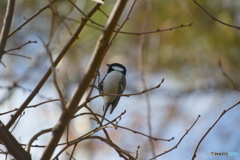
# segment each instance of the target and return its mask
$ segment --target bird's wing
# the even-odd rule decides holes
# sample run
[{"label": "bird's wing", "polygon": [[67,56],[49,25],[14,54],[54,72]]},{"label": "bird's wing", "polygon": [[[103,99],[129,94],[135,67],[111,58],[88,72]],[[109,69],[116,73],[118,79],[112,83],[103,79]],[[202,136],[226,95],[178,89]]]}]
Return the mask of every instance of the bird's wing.
[{"label": "bird's wing", "polygon": [[[124,75],[119,82],[118,94],[122,94],[125,88],[126,84],[126,79]],[[116,107],[119,101],[120,97],[119,95],[118,97],[116,97],[115,101],[112,102],[112,106],[110,111],[110,115]]]},{"label": "bird's wing", "polygon": [[[104,94],[102,93],[103,92],[103,81],[104,79],[98,85],[99,94]],[[104,77],[105,78],[105,77]]]},{"label": "bird's wing", "polygon": [[107,73],[98,85],[99,94],[104,94],[103,91],[103,83],[108,74]]},{"label": "bird's wing", "polygon": [[[103,84],[105,77],[106,79],[107,73],[104,78],[102,80],[98,85],[99,94],[104,94],[103,91]],[[104,110],[104,104],[103,106],[103,112]]]}]

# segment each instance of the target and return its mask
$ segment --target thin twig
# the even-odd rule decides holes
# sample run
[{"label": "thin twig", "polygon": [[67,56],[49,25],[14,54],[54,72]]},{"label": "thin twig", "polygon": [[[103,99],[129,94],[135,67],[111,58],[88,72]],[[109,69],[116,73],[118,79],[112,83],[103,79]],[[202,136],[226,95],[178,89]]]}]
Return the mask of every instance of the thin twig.
[{"label": "thin twig", "polygon": [[75,3],[70,0],[66,0],[69,2],[82,14],[86,19],[87,17],[87,20],[91,21],[91,18],[90,20],[89,16],[86,15]]},{"label": "thin twig", "polygon": [[57,16],[64,25],[69,33],[71,36],[72,34],[72,33],[70,29],[66,23],[63,19],[63,17],[59,15],[59,14],[54,12],[54,14],[58,15]]},{"label": "thin twig", "polygon": [[[143,89],[146,90],[147,88],[145,77],[144,58],[144,52],[143,52],[146,39],[146,35],[141,35],[140,40],[139,38],[138,49],[138,67],[140,71],[141,83]],[[148,28],[150,20],[152,9],[152,0],[148,0],[147,3],[146,7],[146,11],[145,15],[141,28],[141,32],[146,31]],[[149,96],[148,91],[145,95],[144,93],[144,98],[146,99],[147,113],[147,119],[148,135],[152,137],[152,132],[151,115],[151,105]],[[149,139],[149,141],[151,149],[152,154],[153,158],[156,154],[155,153],[155,148],[152,139]]]},{"label": "thin twig", "polygon": [[135,6],[136,0],[134,0],[125,18],[122,23],[119,27],[119,28],[116,29],[115,33],[111,39],[106,51],[104,52],[108,52],[107,51],[110,47],[113,41],[116,37],[124,25],[127,21],[128,19],[129,21],[129,17],[132,11],[134,6]]},{"label": "thin twig", "polygon": [[[104,14],[104,17],[105,15],[108,19],[109,17],[101,8],[97,9],[102,13]],[[116,26],[121,26],[117,24],[116,24]]]},{"label": "thin twig", "polygon": [[104,15],[108,18],[110,17],[100,8],[98,10],[104,14],[102,15]]},{"label": "thin twig", "polygon": [[216,18],[212,15],[201,5],[195,0],[193,0],[204,12],[214,20],[222,24],[233,28],[240,29],[240,27],[239,26],[231,25],[220,20]]},{"label": "thin twig", "polygon": [[5,55],[10,55],[22,57],[27,59],[31,59],[33,58],[29,57],[23,55],[11,53],[5,53]]},{"label": "thin twig", "polygon": [[25,112],[22,112],[22,113],[19,117],[17,121],[14,126],[10,132],[12,133],[13,131],[16,127],[20,120],[25,114]]},{"label": "thin twig", "polygon": [[154,31],[150,31],[137,33],[133,33],[129,32],[129,33],[124,32],[122,33],[129,34],[140,35],[138,36],[145,34],[150,34],[166,31],[171,31],[178,28],[186,27],[190,27],[194,24],[192,23],[188,24],[184,25],[186,24],[182,24],[178,26],[165,29],[158,29]]},{"label": "thin twig", "polygon": [[32,143],[36,140],[37,140],[38,137],[46,133],[48,133],[52,131],[52,128],[47,128],[49,129],[42,130],[36,134],[31,138],[26,146],[25,150],[29,153],[30,153],[30,149],[32,145]]},{"label": "thin twig", "polygon": [[[56,158],[65,150],[72,145],[76,143],[82,142],[81,141],[86,139],[91,136],[95,133],[103,129],[104,133],[106,134],[106,138],[108,141],[110,146],[114,148],[118,153],[120,157],[123,156],[121,152],[121,151],[125,151],[119,148],[120,147],[116,148],[115,149],[115,144],[112,144],[111,146],[112,141],[109,136],[106,130],[106,128],[115,128],[114,125],[112,126],[108,126],[109,124],[113,124],[114,121],[115,121],[124,114],[127,112],[124,112],[122,113],[117,117],[111,121],[106,120],[109,122],[107,124],[100,126],[89,132],[75,140],[72,141],[68,143],[66,147],[61,150],[55,157]],[[85,106],[91,113],[84,113],[80,115],[86,114],[90,114],[94,116],[95,118],[95,120],[96,118],[99,124],[100,122],[100,120],[95,116],[102,116],[94,113],[93,112],[89,107]],[[60,145],[67,144],[65,143],[61,144],[58,145]],[[78,116],[74,116],[74,118],[76,117]]]},{"label": "thin twig", "polygon": [[75,145],[74,143],[74,146],[70,156],[69,159],[70,160],[73,158],[73,155],[77,146],[77,142]]},{"label": "thin twig", "polygon": [[[45,101],[37,104],[35,105],[28,106],[25,108],[36,108],[36,107],[46,103],[54,102],[55,101],[60,101],[60,99],[53,99],[51,100]],[[8,112],[4,112],[0,113],[0,116],[11,113],[12,112],[19,110],[17,109],[19,108],[15,108],[15,109],[7,111]],[[65,100],[66,102],[69,100]]]},{"label": "thin twig", "polygon": [[71,146],[80,142],[88,138],[93,134],[104,128],[112,128],[109,126],[103,126],[96,128],[93,130],[78,138],[69,142],[68,144],[66,143],[58,144],[58,146],[61,145],[67,145],[59,151],[53,159],[55,159],[62,154],[62,152]]},{"label": "thin twig", "polygon": [[[114,119],[112,121],[108,121],[108,123],[102,126],[100,126],[91,131],[87,133],[75,140],[69,142],[58,144],[58,146],[62,145],[66,145],[65,148],[64,148],[54,157],[56,158],[65,150],[72,145],[76,143],[78,143],[87,138],[91,136],[95,133],[101,130],[103,130],[106,136],[106,138],[109,142],[113,142],[112,141],[109,136],[105,128],[115,128],[113,122],[114,122],[120,117],[127,112],[124,112],[122,113]],[[85,107],[91,112],[89,113],[82,113],[78,115],[75,115],[72,119],[82,115],[86,115],[88,114],[93,115],[98,122],[99,123],[100,123],[100,119],[97,118],[97,116],[102,117],[102,115],[100,115],[93,113],[93,112],[86,104]],[[119,147],[118,149],[114,148],[114,145],[112,145],[112,146],[121,157],[122,155],[123,154],[119,151]],[[109,124],[113,124],[113,126],[108,126]],[[82,103],[81,107],[83,105]],[[111,147],[110,143],[109,144]]]},{"label": "thin twig", "polygon": [[142,94],[158,88],[160,88],[161,85],[164,81],[164,77],[161,82],[156,86],[149,89],[144,90],[140,92],[128,94],[120,94],[122,95],[116,94],[102,94],[89,98],[88,101],[89,102],[92,100],[101,96],[109,96],[124,97],[128,97]]},{"label": "thin twig", "polygon": [[240,104],[240,101],[238,102],[229,108],[225,110],[223,110],[221,114],[213,124],[207,131],[200,140],[197,145],[195,149],[191,158],[191,160],[194,160],[196,157],[196,153],[200,145],[203,140],[207,135],[213,128],[225,113],[232,109],[236,106]]},{"label": "thin twig", "polygon": [[1,64],[6,68],[6,66],[1,60],[0,63]]},{"label": "thin twig", "polygon": [[[50,140],[42,155],[41,159],[50,159],[60,139],[61,138],[66,126],[69,122],[74,114],[80,100],[84,94],[91,81],[94,76],[94,72],[96,71],[98,64],[94,59],[94,61],[90,60],[90,66],[92,67],[88,67],[86,73],[83,77],[71,99],[67,104],[65,112],[63,112],[58,122],[53,130],[53,135]],[[71,40],[67,43],[71,43],[69,47],[64,49],[64,55],[71,45],[78,37],[79,33],[81,32],[87,21],[87,19],[83,18],[81,24],[78,28],[73,36],[74,38],[72,42]],[[91,17],[96,11],[100,5],[96,4],[89,12],[87,17]],[[99,58],[98,56],[104,56],[100,53],[99,55],[95,57],[95,54],[94,56],[95,58]],[[115,21],[119,20],[118,19],[118,18],[114,20]],[[93,62],[96,65],[92,65]],[[99,61],[99,60],[100,59],[96,60]]]},{"label": "thin twig", "polygon": [[15,50],[19,50],[24,46],[31,43],[37,43],[37,41],[29,41],[23,44],[18,47],[10,49],[5,51],[5,53],[8,52]]},{"label": "thin twig", "polygon": [[[102,127],[102,123],[100,121],[97,117],[95,113],[86,105],[85,106],[91,113],[93,115],[100,125],[100,126],[98,127],[103,129],[104,134],[106,135],[106,139],[111,143],[112,143],[112,140],[111,140],[109,135],[105,128],[102,128]],[[122,115],[126,113],[122,113],[121,115],[116,118],[112,121],[109,123],[112,123],[118,119],[118,117],[122,116]],[[120,157],[122,154],[122,153],[117,150],[112,146],[114,145],[110,145],[116,150],[116,153],[117,151]]]},{"label": "thin twig", "polygon": [[9,131],[7,127],[0,121],[0,130],[1,144],[5,144],[4,145],[7,149],[10,154],[12,154],[15,159],[20,160],[31,160],[31,158],[30,154],[25,151],[24,150],[22,147],[14,137]]},{"label": "thin twig", "polygon": [[48,4],[36,12],[29,18],[23,23],[20,25],[10,33],[9,32],[8,38],[13,35],[13,34],[19,30],[25,25],[31,21],[33,19],[39,14],[50,6],[58,0],[54,0],[52,1]]},{"label": "thin twig", "polygon": [[[21,86],[15,82],[12,82],[14,83],[10,86],[0,86],[0,90],[2,88],[9,90],[11,90],[15,88],[15,87],[18,88],[22,89],[24,91],[32,92],[33,90],[26,88],[22,86]],[[43,95],[39,93],[38,92],[38,96],[41,98],[48,100],[50,100],[50,98],[46,97]]]},{"label": "thin twig", "polygon": [[229,77],[224,68],[222,65],[221,61],[219,59],[218,65],[220,69],[221,70],[223,75],[228,79],[232,86],[235,90],[240,91],[240,87],[234,83],[234,81]]},{"label": "thin twig", "polygon": [[156,141],[160,140],[161,141],[170,141],[174,139],[174,137],[173,137],[169,139],[163,139],[150,136],[140,132],[136,131],[132,129],[130,129],[126,127],[120,126],[119,125],[116,127],[120,128],[131,131],[136,134],[139,134],[154,140]]},{"label": "thin twig", "polygon": [[[167,31],[171,31],[175,29],[185,27],[189,27],[193,25],[193,23],[189,23],[191,24],[182,24],[178,26],[165,29],[157,29],[152,31],[138,32],[139,33],[134,32],[130,32],[120,31],[120,29],[114,29],[113,31],[117,33],[127,34],[132,35],[136,35],[138,36],[146,34],[151,34],[161,32]],[[87,17],[86,16],[82,10],[78,7],[70,0],[68,0],[78,11],[93,24],[94,24],[102,28],[106,27],[105,26],[98,23],[92,20],[91,18]],[[134,1],[124,21],[120,27],[118,28],[122,28],[123,24],[129,19],[130,12],[131,13],[134,6],[136,2],[136,0],[134,0]],[[80,21],[70,18],[69,18],[62,16],[63,17],[69,20],[74,21],[80,23]],[[98,29],[101,30],[103,29]]]},{"label": "thin twig", "polygon": [[165,154],[175,149],[176,149],[183,139],[193,127],[196,123],[200,117],[200,115],[198,115],[197,119],[196,119],[189,129],[187,129],[185,133],[179,140],[175,146],[168,150],[163,152],[163,153],[160,154],[150,159],[151,160],[152,160]]},{"label": "thin twig", "polygon": [[[31,101],[34,98],[51,74],[52,72],[52,65],[47,71],[43,77],[40,81],[35,88],[28,97],[23,103],[20,107],[18,111],[13,115],[12,116],[10,120],[7,124],[6,127],[9,128],[11,127],[14,122],[15,122],[18,117]],[[53,65],[56,67],[60,61],[69,49],[71,46],[75,41],[78,37],[79,33],[80,33],[87,22],[87,19],[82,19],[82,22],[77,29],[73,35],[67,43],[63,48],[54,62]],[[92,11],[92,9],[88,15],[89,17],[93,14]],[[50,7],[48,6],[57,0],[54,0],[48,5],[44,7]]]},{"label": "thin twig", "polygon": [[[190,27],[194,24],[192,23],[188,23],[190,24],[182,24],[178,26],[173,27],[164,29],[157,29],[152,31],[138,32],[132,32],[120,31],[115,29],[114,32],[120,33],[123,34],[133,35],[138,36],[146,34],[152,34],[160,32],[171,31],[175,29],[181,28],[184,27]],[[104,28],[104,25],[102,25],[90,19],[89,20],[91,23],[96,25],[102,28]],[[68,18],[63,16],[61,16],[69,20],[74,21],[79,23],[81,22],[72,18]],[[102,30],[102,29],[95,27],[97,29]]]},{"label": "thin twig", "polygon": [[9,31],[11,27],[12,19],[14,11],[15,0],[8,0],[6,12],[2,28],[0,39],[0,62],[4,53],[5,53],[4,50],[7,42],[8,36]]},{"label": "thin twig", "polygon": [[[123,155],[129,156],[128,157],[128,160],[134,160],[136,159],[129,154],[131,152],[127,151],[126,151],[122,149],[112,142],[111,142],[104,138],[99,136],[89,136],[87,137],[79,138],[69,143],[71,144],[69,146],[65,146],[53,159],[57,159],[62,152],[72,145],[76,144],[84,140],[93,139],[99,139],[112,147],[116,150],[117,150],[122,153],[125,154],[120,156],[122,156],[122,157],[126,159],[127,158]],[[104,128],[109,128],[106,126],[104,126]]]},{"label": "thin twig", "polygon": [[[64,97],[61,91],[57,81],[56,73],[55,68],[53,64],[54,63],[52,55],[48,48],[49,44],[44,44],[43,40],[39,37],[39,38],[42,42],[49,58],[50,60],[52,72],[53,80],[53,82],[59,97],[60,97],[61,101],[61,107],[64,112],[65,110],[65,102]],[[51,39],[51,38],[52,37],[48,38]],[[50,39],[49,42],[51,41]],[[51,34],[50,36],[52,36]]]},{"label": "thin twig", "polygon": [[135,155],[136,160],[138,159],[138,153],[140,152],[138,152],[140,148],[140,146],[138,146],[136,152],[136,157]]}]

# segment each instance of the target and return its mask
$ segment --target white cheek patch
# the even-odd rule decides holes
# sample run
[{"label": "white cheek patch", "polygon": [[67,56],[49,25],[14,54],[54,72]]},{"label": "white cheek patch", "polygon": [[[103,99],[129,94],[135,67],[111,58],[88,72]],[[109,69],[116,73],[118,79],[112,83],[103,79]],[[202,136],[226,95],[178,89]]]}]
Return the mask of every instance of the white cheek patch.
[{"label": "white cheek patch", "polygon": [[120,67],[116,66],[112,66],[113,69],[121,72],[125,70],[124,69]]}]

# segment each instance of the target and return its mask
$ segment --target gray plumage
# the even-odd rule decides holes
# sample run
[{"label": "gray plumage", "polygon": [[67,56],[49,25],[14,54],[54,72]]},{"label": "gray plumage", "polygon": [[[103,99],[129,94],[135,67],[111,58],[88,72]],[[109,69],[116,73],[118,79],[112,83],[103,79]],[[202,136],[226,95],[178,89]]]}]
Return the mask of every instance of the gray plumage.
[{"label": "gray plumage", "polygon": [[[98,85],[100,95],[101,94],[122,94],[125,88],[126,84],[126,77],[125,79],[126,72],[126,68],[122,65],[118,63],[114,63],[112,64],[108,64],[109,68],[107,73],[100,83]],[[120,99],[120,96],[104,96],[102,97],[103,101],[103,112],[104,110],[103,117],[101,123],[103,122],[104,118],[109,107],[111,106],[110,113],[111,114],[116,107]]]}]

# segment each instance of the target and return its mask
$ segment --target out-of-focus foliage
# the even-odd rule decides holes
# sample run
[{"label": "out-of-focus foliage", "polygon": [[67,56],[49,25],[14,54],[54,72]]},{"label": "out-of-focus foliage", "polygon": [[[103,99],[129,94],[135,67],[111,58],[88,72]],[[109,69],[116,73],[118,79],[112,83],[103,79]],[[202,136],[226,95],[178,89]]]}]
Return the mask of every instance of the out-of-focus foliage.
[{"label": "out-of-focus foliage", "polygon": [[[153,86],[166,76],[173,77],[174,82],[166,78],[162,91],[151,91],[153,133],[153,137],[169,138],[176,136],[174,144],[191,124],[198,114],[203,114],[203,119],[194,133],[203,135],[202,126],[209,129],[209,123],[213,122],[222,109],[235,103],[227,98],[222,100],[221,96],[230,95],[236,99],[236,92],[232,93],[230,83],[222,74],[218,66],[218,61],[221,60],[222,64],[233,81],[239,84],[240,56],[240,31],[216,22],[200,9],[193,1],[179,0],[137,0],[132,12],[122,30],[131,34],[119,34],[113,42],[102,64],[103,75],[106,71],[105,63],[119,62],[128,67],[126,92],[130,93],[142,90],[139,84],[140,79],[138,69],[138,51],[140,36],[132,33],[141,33],[144,18],[148,13],[149,23],[145,32],[160,29],[165,29],[192,23],[193,25],[167,31],[140,35],[146,36],[143,51],[145,69],[149,86]],[[28,59],[11,55],[4,55],[2,61],[7,67],[0,66],[0,73],[1,86],[9,86],[14,82],[31,90],[34,88],[50,65],[50,61],[43,45],[49,42],[49,49],[55,59],[56,57],[79,25],[83,16],[67,0],[59,0],[53,5],[51,10],[47,9],[37,16],[8,39],[6,49],[16,48],[30,40],[38,43],[29,44],[11,53],[22,55],[32,58]],[[71,46],[66,55],[57,67],[57,74],[59,85],[66,98],[70,98],[75,87],[81,79],[103,28],[89,21],[87,25],[81,32],[77,41]],[[126,117],[121,121],[128,127],[147,134],[146,106],[145,99],[140,96],[138,97],[122,98],[120,102],[127,111]],[[220,20],[240,27],[240,2],[228,0],[213,1],[199,0],[199,3],[215,17]],[[137,145],[141,145],[140,154],[140,159],[145,159],[151,157],[151,150],[148,139],[136,136],[128,131],[119,130],[109,130],[112,140],[128,150],[135,151]],[[26,139],[18,134],[21,127],[17,127],[14,135],[22,138],[24,143],[33,135],[40,130],[54,126],[59,116],[59,103],[41,105],[43,111],[38,107],[31,111],[36,115],[34,125],[40,119],[44,124],[35,129]],[[14,16],[11,31],[27,20],[30,16],[49,3],[49,1],[16,0]],[[21,90],[17,92],[9,92],[1,88],[1,102],[8,110],[18,107],[24,101],[28,94],[28,90]],[[93,159],[104,153],[103,142],[87,141],[78,145],[79,153]],[[87,132],[84,127],[92,128],[91,120],[80,117],[78,121],[74,119],[70,125],[69,138],[73,139]],[[52,77],[41,91],[38,97],[34,99],[34,104],[40,101],[57,97],[55,89],[52,85]],[[183,149],[183,153],[190,154],[200,137],[190,133],[189,140]],[[74,3],[86,14],[95,3],[90,0],[75,0]],[[101,25],[105,25],[108,19],[102,12],[98,11],[91,19]],[[115,3],[113,0],[106,0],[101,9],[109,16]],[[0,27],[2,27],[7,1],[3,0],[0,3]],[[157,153],[166,150],[166,143],[157,141],[154,146]],[[119,24],[124,20],[134,0],[129,0],[127,6]],[[102,111],[102,103],[94,101],[89,104],[98,111]],[[220,133],[216,143],[220,143],[222,134],[230,134],[234,129],[227,128],[225,133]],[[203,91],[207,91],[217,90],[215,93]],[[119,109],[116,116],[124,109]],[[11,117],[6,115],[6,122]],[[223,123],[224,129],[229,124]],[[25,91],[23,95],[19,96],[20,92]],[[44,142],[49,140],[43,136]],[[206,101],[206,96],[212,98]],[[151,8],[147,14],[147,7]],[[23,117],[27,119],[28,113]],[[202,88],[203,92],[197,91]],[[224,143],[231,141],[227,139]],[[52,32],[50,29],[53,23]],[[17,126],[25,125],[21,123]],[[188,146],[192,149],[190,152]],[[52,106],[57,106],[57,109]]]},{"label": "out-of-focus foliage", "polygon": [[[149,17],[148,31],[153,31],[157,29],[165,29],[185,24],[193,23],[192,27],[183,27],[178,29],[146,35],[147,41],[144,47],[145,61],[147,67],[151,70],[162,70],[167,69],[181,77],[189,74],[194,78],[197,76],[204,77],[212,74],[218,70],[217,61],[221,60],[224,66],[232,75],[234,80],[240,79],[239,74],[233,74],[238,71],[240,66],[239,59],[239,30],[225,26],[213,20],[208,16],[192,1],[173,1],[151,1],[152,8]],[[57,1],[53,7],[55,19],[53,43],[51,43],[51,48],[56,55],[59,50],[69,38],[78,24],[69,19],[81,21],[81,16],[68,1]],[[8,44],[9,48],[19,45],[29,40],[41,38],[47,41],[49,34],[49,28],[51,24],[51,13],[49,9],[38,16],[9,39]],[[102,28],[89,22],[87,27],[79,36],[79,40],[69,51],[67,64],[69,69],[75,74],[78,72],[76,66],[83,55],[92,54],[97,39],[101,32]],[[213,16],[229,24],[239,25],[239,3],[235,1],[221,1],[217,2],[199,1]],[[123,60],[130,64],[137,67],[137,64],[131,62],[136,58],[139,36],[126,34],[120,34],[113,43],[107,56],[108,58],[115,54],[130,57]],[[43,6],[46,5],[46,1],[36,1],[22,0],[16,2],[15,14],[12,29],[16,28],[18,25]],[[122,30],[128,32],[138,33],[141,32],[141,27],[147,8],[147,1],[138,1],[134,7],[129,19]],[[102,25],[107,21],[107,17],[100,11],[93,16],[92,20]],[[95,3],[90,1],[76,1],[76,5],[85,12]],[[108,1],[100,8],[109,16],[114,2]],[[30,51],[23,53],[31,57],[36,56],[35,48],[40,46],[42,42],[38,41],[38,45],[29,45]],[[1,16],[4,16],[6,1],[1,1]],[[133,1],[129,1],[128,6],[121,20],[123,20],[127,12]],[[191,71],[187,70],[187,68],[194,68],[197,70]],[[24,60],[28,63],[33,63],[28,61]],[[62,22],[64,19],[65,25]]]}]

